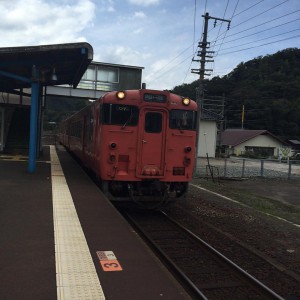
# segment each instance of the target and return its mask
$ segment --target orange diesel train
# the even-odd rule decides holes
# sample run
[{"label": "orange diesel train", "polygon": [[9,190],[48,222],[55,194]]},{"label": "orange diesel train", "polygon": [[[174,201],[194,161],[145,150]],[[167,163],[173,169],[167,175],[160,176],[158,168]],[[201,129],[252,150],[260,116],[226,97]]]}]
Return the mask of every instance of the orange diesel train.
[{"label": "orange diesel train", "polygon": [[60,142],[81,161],[83,165],[94,173],[99,180],[103,192],[112,200],[126,200],[130,199],[138,201],[162,201],[167,202],[185,194],[192,176],[195,154],[197,107],[196,103],[189,99],[164,91],[142,89],[113,92],[109,92],[93,103],[67,119],[60,124],[59,135]]}]

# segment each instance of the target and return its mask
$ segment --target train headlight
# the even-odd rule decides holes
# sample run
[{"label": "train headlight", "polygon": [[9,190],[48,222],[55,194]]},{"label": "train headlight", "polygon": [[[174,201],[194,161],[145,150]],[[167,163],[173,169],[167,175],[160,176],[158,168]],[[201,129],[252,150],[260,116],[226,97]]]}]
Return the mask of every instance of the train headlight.
[{"label": "train headlight", "polygon": [[120,91],[118,92],[117,92],[116,96],[119,100],[123,100],[124,99],[126,94],[125,93],[124,91]]},{"label": "train headlight", "polygon": [[190,103],[190,99],[188,98],[183,98],[182,100],[182,104],[186,106],[188,106]]}]

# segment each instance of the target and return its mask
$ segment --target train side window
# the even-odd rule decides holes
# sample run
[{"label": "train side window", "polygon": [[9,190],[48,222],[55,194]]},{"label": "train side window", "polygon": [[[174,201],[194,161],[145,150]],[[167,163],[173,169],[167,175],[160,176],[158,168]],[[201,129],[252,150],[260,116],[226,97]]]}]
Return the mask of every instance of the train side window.
[{"label": "train side window", "polygon": [[145,118],[145,131],[148,133],[160,133],[162,130],[162,115],[161,113],[151,112],[147,112]]},{"label": "train side window", "polygon": [[82,122],[80,121],[76,121],[72,123],[71,122],[69,129],[68,127],[69,131],[68,131],[70,136],[72,136],[76,137],[81,138],[82,124]]},{"label": "train side window", "polygon": [[186,110],[171,110],[170,115],[170,120],[169,125],[171,129],[190,130],[195,130],[196,128],[196,115],[197,115],[196,111]]}]

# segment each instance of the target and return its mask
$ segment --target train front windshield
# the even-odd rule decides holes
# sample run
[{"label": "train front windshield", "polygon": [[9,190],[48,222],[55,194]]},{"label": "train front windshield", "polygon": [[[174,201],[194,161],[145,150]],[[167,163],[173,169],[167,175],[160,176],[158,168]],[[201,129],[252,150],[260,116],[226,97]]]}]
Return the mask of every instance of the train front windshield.
[{"label": "train front windshield", "polygon": [[196,117],[197,113],[196,111],[186,110],[171,110],[170,115],[170,127],[171,129],[188,130],[196,130]]},{"label": "train front windshield", "polygon": [[[104,103],[102,111],[102,120],[103,124],[113,125],[130,126],[135,126],[138,124],[139,116],[139,110],[137,106],[130,105],[114,104]],[[170,111],[169,126],[171,129],[188,130],[196,130],[196,118],[197,112],[189,110],[181,110],[175,109]]]},{"label": "train front windshield", "polygon": [[115,125],[130,126],[136,126],[138,122],[139,109],[135,106],[130,105],[110,104],[106,103],[104,104],[103,105],[103,112],[102,116],[104,125],[105,124]]}]

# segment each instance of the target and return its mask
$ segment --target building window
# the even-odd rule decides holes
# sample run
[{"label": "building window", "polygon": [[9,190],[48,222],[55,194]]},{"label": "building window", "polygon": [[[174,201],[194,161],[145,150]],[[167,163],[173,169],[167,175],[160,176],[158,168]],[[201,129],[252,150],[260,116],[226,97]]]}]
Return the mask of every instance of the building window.
[{"label": "building window", "polygon": [[83,80],[95,81],[96,79],[95,72],[96,66],[89,66],[83,76],[82,79]]},{"label": "building window", "polygon": [[105,67],[98,66],[97,77],[97,81],[111,83],[118,83],[119,81],[118,70],[117,68]]},{"label": "building window", "polygon": [[88,67],[88,68],[84,74],[79,84],[78,83],[78,88],[105,91],[111,91],[116,90],[118,89],[119,79],[119,69],[110,67],[92,65]]}]

